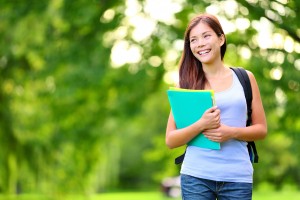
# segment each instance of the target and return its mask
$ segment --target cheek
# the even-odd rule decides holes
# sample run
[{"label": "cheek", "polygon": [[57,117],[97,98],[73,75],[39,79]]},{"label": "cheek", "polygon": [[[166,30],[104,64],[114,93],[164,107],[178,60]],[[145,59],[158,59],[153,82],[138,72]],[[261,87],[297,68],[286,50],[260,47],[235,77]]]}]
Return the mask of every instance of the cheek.
[{"label": "cheek", "polygon": [[191,52],[193,52],[194,53],[196,46],[197,45],[191,44],[190,43],[190,48]]},{"label": "cheek", "polygon": [[197,54],[197,53],[195,49],[196,48],[191,47],[191,52],[195,57]]}]

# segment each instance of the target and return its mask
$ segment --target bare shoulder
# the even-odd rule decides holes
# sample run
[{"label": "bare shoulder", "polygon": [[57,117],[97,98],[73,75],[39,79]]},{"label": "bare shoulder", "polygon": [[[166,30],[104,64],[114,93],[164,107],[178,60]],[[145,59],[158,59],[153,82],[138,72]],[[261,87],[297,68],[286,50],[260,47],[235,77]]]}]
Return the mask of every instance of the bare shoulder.
[{"label": "bare shoulder", "polygon": [[256,80],[254,75],[251,71],[247,70],[246,71],[249,77],[251,83],[255,82],[256,84]]},{"label": "bare shoulder", "polygon": [[254,75],[251,71],[246,70],[250,80],[252,91],[253,95],[256,96],[260,96],[259,92],[259,88],[258,84]]},{"label": "bare shoulder", "polygon": [[247,70],[246,71],[248,75],[249,76],[253,76],[254,77],[253,73],[251,71]]}]

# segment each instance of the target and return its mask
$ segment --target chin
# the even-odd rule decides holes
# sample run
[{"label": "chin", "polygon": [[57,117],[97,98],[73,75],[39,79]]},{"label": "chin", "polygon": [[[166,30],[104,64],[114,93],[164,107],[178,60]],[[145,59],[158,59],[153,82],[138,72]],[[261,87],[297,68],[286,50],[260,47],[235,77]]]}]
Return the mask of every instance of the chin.
[{"label": "chin", "polygon": [[203,59],[199,61],[203,64],[209,64],[213,63],[212,60],[206,60],[208,59],[203,60]]}]

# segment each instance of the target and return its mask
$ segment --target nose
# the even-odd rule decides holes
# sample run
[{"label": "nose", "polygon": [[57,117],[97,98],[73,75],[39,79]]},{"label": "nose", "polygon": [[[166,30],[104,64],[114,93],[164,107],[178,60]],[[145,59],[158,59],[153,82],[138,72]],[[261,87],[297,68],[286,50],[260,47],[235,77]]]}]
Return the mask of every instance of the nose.
[{"label": "nose", "polygon": [[205,42],[204,42],[203,38],[199,38],[197,41],[197,47],[201,47],[200,48],[204,46],[205,46]]}]

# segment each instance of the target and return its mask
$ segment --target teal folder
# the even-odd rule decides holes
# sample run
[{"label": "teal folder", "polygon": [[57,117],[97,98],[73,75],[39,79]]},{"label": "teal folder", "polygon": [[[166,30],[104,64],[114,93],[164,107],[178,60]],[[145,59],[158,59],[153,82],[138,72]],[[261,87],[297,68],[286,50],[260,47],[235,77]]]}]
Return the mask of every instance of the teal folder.
[{"label": "teal folder", "polygon": [[[199,120],[205,111],[210,108],[214,105],[214,98],[213,91],[209,90],[191,90],[175,88],[170,88],[167,92],[168,97],[169,101],[172,111],[175,122],[178,129],[186,127],[190,125]],[[188,145],[195,146],[202,148],[205,148],[219,150],[220,148],[220,143],[212,141],[205,137],[203,134],[200,133],[188,143]]]}]

